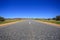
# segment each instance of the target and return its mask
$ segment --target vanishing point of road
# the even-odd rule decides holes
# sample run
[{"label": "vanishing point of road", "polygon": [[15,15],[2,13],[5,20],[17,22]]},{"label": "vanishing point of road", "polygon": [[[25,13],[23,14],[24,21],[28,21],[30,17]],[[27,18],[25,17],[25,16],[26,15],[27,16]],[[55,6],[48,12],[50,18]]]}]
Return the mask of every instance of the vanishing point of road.
[{"label": "vanishing point of road", "polygon": [[0,40],[60,40],[60,28],[58,27],[46,24],[34,21],[35,20],[25,20],[27,21],[20,22],[13,24],[2,27],[0,27]]}]

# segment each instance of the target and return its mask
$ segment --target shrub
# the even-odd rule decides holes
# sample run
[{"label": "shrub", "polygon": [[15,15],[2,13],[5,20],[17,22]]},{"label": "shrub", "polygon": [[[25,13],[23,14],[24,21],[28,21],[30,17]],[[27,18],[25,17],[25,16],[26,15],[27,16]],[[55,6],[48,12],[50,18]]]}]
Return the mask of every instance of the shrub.
[{"label": "shrub", "polygon": [[60,21],[60,16],[56,16],[56,20],[59,21]]},{"label": "shrub", "polygon": [[5,21],[5,18],[0,16],[0,21]]},{"label": "shrub", "polygon": [[56,20],[56,18],[52,18],[52,20]]}]

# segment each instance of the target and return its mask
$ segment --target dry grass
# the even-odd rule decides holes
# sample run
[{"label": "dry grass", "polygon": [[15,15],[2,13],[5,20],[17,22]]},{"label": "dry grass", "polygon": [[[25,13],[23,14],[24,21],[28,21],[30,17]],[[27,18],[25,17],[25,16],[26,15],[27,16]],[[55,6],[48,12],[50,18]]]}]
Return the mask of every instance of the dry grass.
[{"label": "dry grass", "polygon": [[3,24],[12,22],[21,21],[19,20],[5,20],[4,22],[0,22],[0,24]]},{"label": "dry grass", "polygon": [[60,21],[52,20],[38,20],[40,21],[47,22],[51,23],[60,24]]}]

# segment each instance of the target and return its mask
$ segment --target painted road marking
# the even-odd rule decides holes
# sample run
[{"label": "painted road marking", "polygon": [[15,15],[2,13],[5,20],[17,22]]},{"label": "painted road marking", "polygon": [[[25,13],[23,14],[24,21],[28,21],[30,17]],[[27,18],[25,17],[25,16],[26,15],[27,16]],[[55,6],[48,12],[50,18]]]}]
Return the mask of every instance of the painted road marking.
[{"label": "painted road marking", "polygon": [[28,23],[31,24],[31,22]]}]

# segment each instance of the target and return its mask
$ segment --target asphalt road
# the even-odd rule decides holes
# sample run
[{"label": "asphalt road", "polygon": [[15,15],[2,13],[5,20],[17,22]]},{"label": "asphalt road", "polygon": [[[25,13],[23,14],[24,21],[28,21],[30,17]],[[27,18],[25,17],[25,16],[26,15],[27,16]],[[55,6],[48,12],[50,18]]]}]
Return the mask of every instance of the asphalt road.
[{"label": "asphalt road", "polygon": [[27,21],[20,22],[10,25],[3,27],[0,28],[0,40],[60,40],[60,28],[59,28],[55,26],[45,24],[41,23],[31,20],[25,20]]}]

